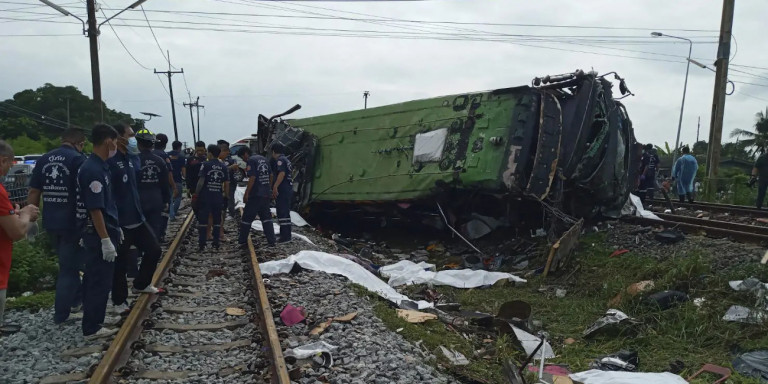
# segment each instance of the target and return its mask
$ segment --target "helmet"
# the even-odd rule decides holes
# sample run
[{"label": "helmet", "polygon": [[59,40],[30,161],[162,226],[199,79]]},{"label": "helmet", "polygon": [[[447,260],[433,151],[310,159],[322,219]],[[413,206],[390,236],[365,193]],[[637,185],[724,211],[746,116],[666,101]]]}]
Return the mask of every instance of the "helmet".
[{"label": "helmet", "polygon": [[155,135],[151,133],[148,129],[144,128],[136,132],[135,136],[137,140],[145,142],[152,144],[155,142]]}]

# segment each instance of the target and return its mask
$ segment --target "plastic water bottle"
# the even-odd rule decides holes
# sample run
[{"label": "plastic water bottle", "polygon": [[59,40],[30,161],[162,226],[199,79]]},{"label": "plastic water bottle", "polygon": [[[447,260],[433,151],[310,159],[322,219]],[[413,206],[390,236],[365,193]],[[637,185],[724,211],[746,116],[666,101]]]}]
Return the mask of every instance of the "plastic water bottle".
[{"label": "plastic water bottle", "polygon": [[39,229],[38,224],[37,222],[31,222],[30,225],[26,234],[26,238],[28,242],[33,242],[37,239],[36,238],[39,233]]}]

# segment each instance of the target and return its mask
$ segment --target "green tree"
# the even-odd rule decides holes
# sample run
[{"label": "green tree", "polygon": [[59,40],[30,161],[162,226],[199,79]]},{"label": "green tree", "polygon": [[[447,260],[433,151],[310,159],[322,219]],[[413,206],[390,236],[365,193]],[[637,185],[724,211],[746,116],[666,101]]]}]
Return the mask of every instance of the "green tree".
[{"label": "green tree", "polygon": [[708,150],[708,143],[705,141],[699,141],[695,143],[694,143],[691,149],[693,154],[696,156],[701,155],[706,155],[706,154]]},{"label": "green tree", "polygon": [[[99,119],[96,114],[93,106],[93,102],[88,96],[84,95],[74,86],[60,87],[47,83],[35,90],[27,89],[14,94],[12,99],[0,101],[0,138],[7,140],[14,139],[23,135],[32,140],[53,139],[57,144],[60,133],[67,127],[67,104],[69,104],[69,119],[71,127],[78,127],[88,131]],[[104,117],[105,122],[112,123],[120,122],[135,123],[131,115],[110,109],[103,105]]]},{"label": "green tree", "polygon": [[669,142],[664,142],[665,147],[663,148],[659,146],[655,146],[658,155],[661,156],[671,156],[673,152],[668,143]]},{"label": "green tree", "polygon": [[768,107],[765,112],[761,111],[755,114],[756,121],[754,127],[754,132],[741,129],[736,129],[731,133],[731,137],[739,138],[740,142],[744,143],[745,147],[751,150],[751,154],[764,154],[768,148]]}]

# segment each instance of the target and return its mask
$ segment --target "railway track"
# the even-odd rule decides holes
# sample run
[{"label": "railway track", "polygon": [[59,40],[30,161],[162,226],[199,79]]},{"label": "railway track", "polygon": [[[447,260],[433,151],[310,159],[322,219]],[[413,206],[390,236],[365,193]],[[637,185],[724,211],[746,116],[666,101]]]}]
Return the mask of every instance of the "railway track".
[{"label": "railway track", "polygon": [[[759,210],[753,207],[738,205],[700,202],[690,203],[687,202],[683,203],[673,201],[672,204],[675,208],[681,207],[692,210],[698,210],[716,213],[727,213],[735,215],[742,215],[757,218],[768,218],[768,210]],[[650,201],[655,205],[666,207],[668,206],[665,200],[655,199]]]},{"label": "railway track", "polygon": [[177,233],[168,246],[153,278],[153,285],[167,289],[166,295],[134,295],[130,313],[122,321],[119,331],[111,343],[91,345],[79,351],[68,351],[75,355],[106,351],[97,366],[92,366],[88,372],[48,378],[47,383],[62,383],[71,380],[87,380],[90,384],[121,383],[142,383],[152,380],[198,383],[253,383],[266,382],[290,384],[289,378],[253,244],[249,237],[247,251],[236,247],[236,220],[225,221],[229,241],[223,241],[219,250],[209,248],[198,252],[196,222],[191,212],[184,220],[169,224],[168,234]]},{"label": "railway track", "polygon": [[640,217],[624,217],[622,220],[629,223],[646,226],[662,226],[666,228],[674,228],[686,233],[704,235],[709,237],[722,238],[729,238],[735,241],[759,245],[768,245],[768,227],[743,224],[731,222],[698,218],[678,215],[655,213],[662,221]]}]

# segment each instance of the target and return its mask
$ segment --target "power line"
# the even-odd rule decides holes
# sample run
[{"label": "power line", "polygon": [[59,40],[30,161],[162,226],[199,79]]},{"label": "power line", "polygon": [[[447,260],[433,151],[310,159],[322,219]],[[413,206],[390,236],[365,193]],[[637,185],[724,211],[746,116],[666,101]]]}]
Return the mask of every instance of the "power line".
[{"label": "power line", "polygon": [[0,37],[53,37],[74,36],[82,36],[82,34],[0,34]]},{"label": "power line", "polygon": [[5,108],[12,108],[20,110],[26,112],[26,113],[38,116],[44,119],[46,118],[59,123],[66,124],[66,122],[54,118],[49,116],[44,115],[40,113],[27,109],[17,106],[7,101],[0,101],[1,104],[6,104]]},{"label": "power line", "polygon": [[741,91],[739,91],[738,94],[741,95],[758,100],[765,102],[768,102],[768,99],[765,99],[761,98],[745,93]]},{"label": "power line", "polygon": [[161,47],[152,27],[148,18],[145,11],[144,10],[143,5],[140,6],[141,9],[147,24],[155,41],[157,46],[161,53],[161,54],[165,59],[169,66],[172,66],[169,59],[163,51],[162,47]]},{"label": "power line", "polygon": [[[116,31],[115,30],[111,23],[108,20],[107,24],[113,32],[120,43],[128,55],[132,58],[134,62],[144,69],[149,70],[151,69],[145,66],[137,60],[127,47],[123,42]],[[101,11],[105,18],[107,18],[107,16],[103,9]]]}]

